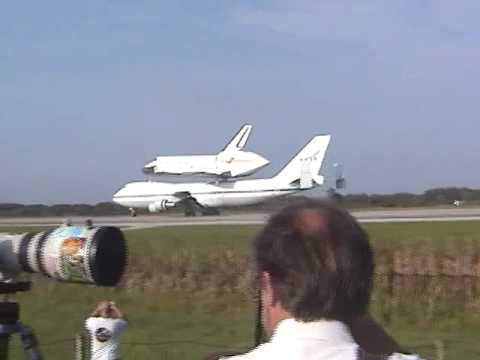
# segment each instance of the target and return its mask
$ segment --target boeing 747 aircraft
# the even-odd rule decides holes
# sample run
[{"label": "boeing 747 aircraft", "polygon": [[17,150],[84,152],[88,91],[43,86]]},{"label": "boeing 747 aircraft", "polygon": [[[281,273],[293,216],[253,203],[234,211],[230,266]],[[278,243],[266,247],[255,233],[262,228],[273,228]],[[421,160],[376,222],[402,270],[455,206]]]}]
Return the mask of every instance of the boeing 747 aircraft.
[{"label": "boeing 747 aircraft", "polygon": [[269,164],[269,161],[255,153],[243,150],[246,144],[252,129],[252,125],[245,124],[240,130],[232,139],[222,151],[215,155],[174,156],[159,156],[154,160],[146,164],[143,169],[144,174],[165,175],[205,175],[223,178],[246,176],[250,175]]},{"label": "boeing 747 aircraft", "polygon": [[143,181],[128,183],[112,196],[114,202],[132,209],[139,208],[145,208],[152,212],[160,212],[175,207],[184,207],[186,215],[195,215],[197,208],[203,215],[218,212],[217,208],[257,204],[273,198],[311,189],[324,183],[324,177],[319,174],[330,140],[330,135],[316,136],[276,175],[271,178],[217,182],[192,182],[178,183]]}]

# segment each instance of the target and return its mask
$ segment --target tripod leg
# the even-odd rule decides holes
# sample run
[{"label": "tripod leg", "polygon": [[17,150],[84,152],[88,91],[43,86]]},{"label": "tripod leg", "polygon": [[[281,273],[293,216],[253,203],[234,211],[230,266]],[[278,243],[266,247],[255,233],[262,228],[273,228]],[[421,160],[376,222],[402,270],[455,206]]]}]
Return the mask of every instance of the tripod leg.
[{"label": "tripod leg", "polygon": [[36,336],[35,336],[32,328],[19,323],[19,332],[26,360],[42,360],[43,358],[38,348],[38,342]]},{"label": "tripod leg", "polygon": [[0,360],[8,360],[8,346],[11,334],[1,334],[0,337]]},{"label": "tripod leg", "polygon": [[19,315],[19,306],[17,303],[9,302],[2,302],[0,305],[0,360],[8,360],[9,347],[9,343],[10,339],[12,333],[16,332],[16,328]]}]

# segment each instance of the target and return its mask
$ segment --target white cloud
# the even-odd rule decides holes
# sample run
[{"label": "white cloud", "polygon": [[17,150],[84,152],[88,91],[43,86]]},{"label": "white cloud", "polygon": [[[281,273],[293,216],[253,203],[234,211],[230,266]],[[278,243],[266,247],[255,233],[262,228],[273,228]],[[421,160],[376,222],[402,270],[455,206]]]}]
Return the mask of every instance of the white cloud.
[{"label": "white cloud", "polygon": [[325,38],[342,42],[353,42],[370,43],[378,41],[390,41],[406,35],[413,35],[413,29],[402,18],[401,9],[392,2],[375,0],[361,2],[353,1],[335,1],[303,2],[303,6],[298,5],[294,7],[278,5],[267,9],[247,9],[237,13],[237,18],[240,23],[247,25],[252,25],[266,28],[276,32],[311,38]]},{"label": "white cloud", "polygon": [[455,1],[449,0],[434,0],[431,5],[433,21],[439,25],[444,27],[449,30],[456,31],[465,34],[475,35],[480,36],[480,31],[479,21],[480,17],[480,1],[476,0],[459,0]]},{"label": "white cloud", "polygon": [[294,2],[272,1],[267,8],[244,8],[235,14],[236,19],[239,23],[269,30],[275,32],[309,40],[314,39],[366,45],[375,47],[396,43],[400,46],[423,46],[427,43],[440,43],[446,41],[445,30],[469,34],[479,34],[480,1],[476,0],[437,0],[429,2],[409,2],[397,0],[386,1],[382,0],[331,0],[315,1],[306,0]]}]

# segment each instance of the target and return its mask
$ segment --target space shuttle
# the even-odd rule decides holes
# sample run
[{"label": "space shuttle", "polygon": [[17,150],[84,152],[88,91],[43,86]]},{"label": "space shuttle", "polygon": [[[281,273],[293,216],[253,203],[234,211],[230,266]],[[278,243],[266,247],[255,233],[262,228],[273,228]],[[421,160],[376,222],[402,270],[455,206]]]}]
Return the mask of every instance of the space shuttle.
[{"label": "space shuttle", "polygon": [[148,163],[143,168],[143,172],[148,175],[204,175],[222,178],[233,178],[251,175],[269,164],[268,160],[256,153],[244,150],[253,127],[251,124],[244,124],[242,127],[225,147],[222,151],[215,155],[199,155],[177,156],[160,156]]}]

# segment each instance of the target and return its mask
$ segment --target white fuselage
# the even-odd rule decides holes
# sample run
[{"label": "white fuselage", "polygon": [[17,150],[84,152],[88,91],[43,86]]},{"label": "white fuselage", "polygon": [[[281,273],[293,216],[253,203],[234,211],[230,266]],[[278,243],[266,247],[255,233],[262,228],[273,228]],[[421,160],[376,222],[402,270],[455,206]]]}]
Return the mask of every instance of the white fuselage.
[{"label": "white fuselage", "polygon": [[301,188],[294,186],[280,186],[277,182],[272,179],[257,179],[255,180],[246,180],[230,182],[208,183],[177,183],[155,182],[133,182],[126,185],[114,194],[113,201],[124,206],[134,208],[148,208],[150,204],[165,201],[175,203],[179,201],[179,197],[174,194],[187,192],[193,197],[202,205],[206,207],[226,207],[258,204],[270,199],[290,194],[302,190]]},{"label": "white fuselage", "polygon": [[210,175],[220,177],[235,177],[251,175],[259,170],[269,164],[269,161],[255,153],[238,150],[238,151],[221,152],[216,155],[175,156],[160,156],[155,159],[144,166],[143,172],[147,174],[164,175],[164,174],[187,175]]}]

